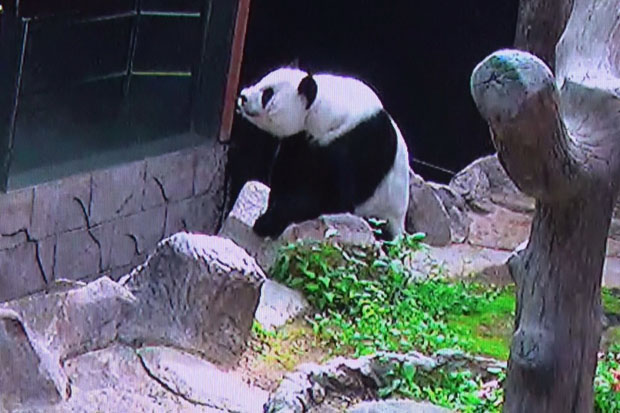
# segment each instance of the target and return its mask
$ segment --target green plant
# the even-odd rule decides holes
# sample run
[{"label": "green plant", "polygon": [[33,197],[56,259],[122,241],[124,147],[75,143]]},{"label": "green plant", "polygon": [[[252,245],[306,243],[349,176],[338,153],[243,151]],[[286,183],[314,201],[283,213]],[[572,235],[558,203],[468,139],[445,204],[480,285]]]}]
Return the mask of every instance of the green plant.
[{"label": "green plant", "polygon": [[597,413],[620,412],[620,346],[613,344],[607,352],[599,355],[596,374],[594,382],[595,396],[595,410]]},{"label": "green plant", "polygon": [[369,354],[379,350],[392,351],[409,351],[415,349],[428,352],[443,348],[460,348],[466,351],[473,348],[472,339],[459,333],[459,327],[448,324],[449,316],[473,314],[485,303],[497,297],[502,290],[484,288],[472,283],[450,281],[438,276],[422,281],[416,281],[407,263],[415,254],[424,253],[423,236],[416,234],[382,244],[384,251],[371,248],[344,248],[335,244],[312,242],[303,242],[287,246],[278,259],[273,276],[291,287],[301,289],[310,301],[320,311],[310,320],[315,331],[339,353],[352,351],[356,355]]},{"label": "green plant", "polygon": [[409,398],[427,400],[435,404],[453,409],[463,413],[491,413],[500,411],[503,400],[502,384],[505,378],[505,370],[499,370],[491,372],[483,378],[480,374],[476,375],[469,370],[453,371],[449,372],[441,371],[427,372],[410,364],[403,364],[390,371],[386,377],[388,384],[379,390],[379,396],[383,398],[394,396],[403,396]]},{"label": "green plant", "polygon": [[[332,243],[300,242],[283,247],[274,267],[272,277],[302,291],[319,312],[307,318],[321,345],[329,348],[331,353],[359,356],[381,351],[407,352],[413,350],[430,353],[443,348],[454,348],[507,360],[515,309],[514,287],[496,287],[458,280],[451,280],[441,276],[441,269],[437,269],[424,280],[417,280],[410,264],[418,254],[426,254],[421,233],[383,243],[382,247],[343,247]],[[461,371],[427,373],[405,364],[389,372],[387,385],[379,391],[382,397],[397,395],[425,400],[463,412],[500,412],[503,396],[501,387],[505,371],[495,372],[496,377],[476,375],[466,369]],[[599,361],[595,383],[596,412],[620,412],[620,386],[619,345],[613,345]],[[606,312],[619,312],[620,301],[615,293],[604,288],[602,298]]]}]

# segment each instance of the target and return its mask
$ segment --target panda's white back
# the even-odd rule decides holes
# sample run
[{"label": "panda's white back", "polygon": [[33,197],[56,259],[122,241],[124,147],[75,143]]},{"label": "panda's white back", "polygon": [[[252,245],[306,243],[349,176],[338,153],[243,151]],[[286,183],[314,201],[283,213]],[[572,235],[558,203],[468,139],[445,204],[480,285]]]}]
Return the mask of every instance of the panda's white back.
[{"label": "panda's white back", "polygon": [[383,105],[377,95],[368,85],[357,79],[329,74],[317,74],[313,76],[318,86],[318,93],[315,101],[310,108],[306,118],[305,125],[306,132],[314,138],[315,142],[321,145],[326,145],[351,130],[360,123],[383,109]]}]

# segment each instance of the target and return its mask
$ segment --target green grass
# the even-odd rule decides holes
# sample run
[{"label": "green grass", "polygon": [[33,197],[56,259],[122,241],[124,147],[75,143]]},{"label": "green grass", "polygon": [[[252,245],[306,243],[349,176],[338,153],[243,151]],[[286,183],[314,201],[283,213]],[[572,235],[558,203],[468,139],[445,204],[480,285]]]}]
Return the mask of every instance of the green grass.
[{"label": "green grass", "polygon": [[603,288],[602,293],[602,303],[605,313],[620,314],[620,293],[617,289],[613,289]]},{"label": "green grass", "polygon": [[[359,248],[344,248],[330,243],[304,242],[289,245],[282,250],[273,271],[272,277],[302,291],[318,311],[309,321],[320,345],[328,348],[331,353],[358,356],[383,351],[407,352],[414,350],[429,354],[439,349],[450,348],[506,360],[512,333],[515,307],[514,286],[497,287],[461,280],[451,280],[435,275],[423,281],[415,281],[406,264],[417,254],[424,253],[423,235],[415,234],[383,245],[385,254],[371,247]],[[501,386],[505,372],[498,370],[493,378],[477,375],[468,370],[438,373],[431,375],[417,370],[412,366],[404,366],[392,373],[390,384],[380,391],[383,397],[397,395],[426,400],[462,412],[500,412],[503,398]],[[618,394],[615,390],[618,351],[620,347],[612,342],[609,351],[599,364],[597,372],[596,393],[597,412],[611,412],[619,406]],[[620,300],[611,290],[603,289],[602,299],[605,311],[620,314]]]},{"label": "green grass", "polygon": [[509,347],[514,325],[515,298],[514,288],[510,286],[502,289],[498,295],[492,299],[479,305],[477,311],[464,315],[451,315],[447,317],[448,325],[456,329],[462,335],[472,338],[473,342],[469,351],[479,354],[507,361],[509,354]]}]

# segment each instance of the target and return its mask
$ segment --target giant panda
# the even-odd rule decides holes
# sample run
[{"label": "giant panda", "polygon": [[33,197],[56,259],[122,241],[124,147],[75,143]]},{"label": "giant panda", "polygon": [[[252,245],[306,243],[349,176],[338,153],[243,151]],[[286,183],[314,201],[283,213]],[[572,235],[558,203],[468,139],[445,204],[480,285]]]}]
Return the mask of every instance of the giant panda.
[{"label": "giant panda", "polygon": [[279,143],[268,180],[271,189],[267,209],[255,222],[253,229],[258,236],[275,238],[281,234],[289,224],[316,218],[323,214],[349,212],[362,217],[386,221],[379,238],[391,239],[403,233],[409,198],[409,177],[408,150],[399,128],[384,108],[376,93],[366,84],[355,78],[324,73],[310,74],[297,68],[281,67],[269,73],[254,85],[242,89],[237,100],[237,111],[252,124],[277,138]]}]

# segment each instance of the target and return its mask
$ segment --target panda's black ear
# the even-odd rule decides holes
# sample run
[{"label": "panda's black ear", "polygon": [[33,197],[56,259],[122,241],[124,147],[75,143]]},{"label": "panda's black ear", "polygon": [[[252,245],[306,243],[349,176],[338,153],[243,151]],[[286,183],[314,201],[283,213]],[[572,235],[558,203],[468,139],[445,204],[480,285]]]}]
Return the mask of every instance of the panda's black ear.
[{"label": "panda's black ear", "polygon": [[310,74],[302,79],[298,87],[298,93],[306,98],[307,103],[306,104],[306,109],[309,109],[312,104],[316,98],[318,90],[318,87],[313,77]]},{"label": "panda's black ear", "polygon": [[297,57],[287,65],[287,67],[292,68],[298,68],[300,67],[299,62],[299,58]]}]

